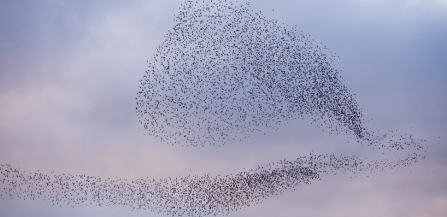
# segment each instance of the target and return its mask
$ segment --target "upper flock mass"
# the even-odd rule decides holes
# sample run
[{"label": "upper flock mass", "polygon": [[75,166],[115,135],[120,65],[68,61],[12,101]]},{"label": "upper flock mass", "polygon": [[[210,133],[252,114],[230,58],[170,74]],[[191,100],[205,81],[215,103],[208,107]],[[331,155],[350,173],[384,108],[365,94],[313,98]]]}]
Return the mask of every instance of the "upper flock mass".
[{"label": "upper flock mass", "polygon": [[149,62],[149,69],[140,81],[140,90],[137,94],[137,114],[141,123],[149,134],[168,144],[196,146],[223,146],[227,141],[242,140],[253,132],[269,128],[276,128],[291,120],[309,117],[319,126],[335,134],[342,134],[356,139],[359,144],[387,150],[406,150],[406,158],[395,160],[367,160],[352,156],[337,156],[333,154],[309,154],[290,161],[284,160],[235,174],[214,176],[209,174],[157,180],[148,178],[131,180],[84,175],[28,173],[8,164],[0,164],[1,195],[26,200],[39,198],[57,205],[82,206],[90,205],[103,206],[117,205],[163,213],[172,216],[191,216],[224,215],[247,206],[255,205],[270,197],[327,175],[348,172],[354,175],[380,172],[394,167],[411,165],[421,158],[423,140],[417,140],[409,136],[381,135],[366,129],[361,109],[333,65],[337,57],[324,46],[313,41],[309,35],[298,30],[281,25],[276,21],[266,19],[261,12],[254,12],[248,3],[238,4],[223,0],[204,0],[200,1],[185,1],[175,19],[176,25],[167,34],[163,43],[157,47],[157,52]]}]

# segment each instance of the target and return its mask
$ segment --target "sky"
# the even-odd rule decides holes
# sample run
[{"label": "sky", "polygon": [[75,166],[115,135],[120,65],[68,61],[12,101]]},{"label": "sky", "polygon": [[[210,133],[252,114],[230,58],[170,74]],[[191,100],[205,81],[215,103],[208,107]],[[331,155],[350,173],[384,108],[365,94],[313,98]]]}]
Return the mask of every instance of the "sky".
[{"label": "sky", "polygon": [[[267,129],[242,141],[228,143],[222,147],[189,147],[165,144],[148,135],[138,121],[135,110],[139,81],[143,77],[151,59],[167,33],[175,24],[173,18],[179,11],[181,0],[125,1],[41,1],[1,0],[0,13],[0,164],[10,164],[25,171],[64,174],[87,174],[104,177],[121,177],[131,179],[150,177],[157,179],[207,174],[218,175],[231,174],[284,159],[293,160],[310,152],[354,155],[370,159],[379,159],[381,153],[359,145],[353,140],[341,135],[331,135],[311,124],[309,119],[293,121],[277,130]],[[409,167],[398,167],[376,175],[363,175],[351,179],[349,174],[330,175],[266,200],[261,204],[229,213],[229,217],[256,216],[312,217],[329,216],[342,216],[439,217],[447,215],[447,100],[447,1],[443,0],[315,0],[311,1],[295,0],[258,1],[251,1],[251,9],[262,12],[268,18],[302,30],[340,56],[334,67],[340,70],[340,74],[361,108],[369,129],[382,131],[397,130],[419,139],[426,139],[427,152],[424,159]],[[161,216],[159,213],[116,206],[104,207],[87,206],[79,208],[61,207],[39,200],[24,200],[2,196],[0,200],[0,216]]]}]

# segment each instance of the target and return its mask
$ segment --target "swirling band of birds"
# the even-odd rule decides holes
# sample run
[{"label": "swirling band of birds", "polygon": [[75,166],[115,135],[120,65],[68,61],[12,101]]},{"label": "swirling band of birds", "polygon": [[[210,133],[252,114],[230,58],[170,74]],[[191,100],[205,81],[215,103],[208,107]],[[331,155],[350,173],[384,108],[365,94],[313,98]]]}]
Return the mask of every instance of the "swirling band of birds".
[{"label": "swirling band of birds", "polygon": [[203,176],[191,176],[156,180],[148,178],[131,180],[117,178],[103,178],[96,176],[63,174],[64,175],[45,174],[40,172],[30,173],[23,172],[18,168],[14,168],[9,165],[0,164],[0,180],[4,186],[1,190],[1,196],[17,197],[24,200],[31,200],[40,199],[51,202],[55,205],[66,205],[74,208],[88,205],[105,206],[125,206],[135,209],[143,209],[175,216],[191,216],[224,215],[248,206],[259,204],[267,198],[282,193],[286,190],[294,189],[303,184],[310,184],[312,180],[319,179],[331,173],[344,173],[349,172],[355,175],[380,172],[400,166],[408,166],[418,161],[418,154],[409,154],[406,158],[398,160],[366,161],[353,156],[317,155],[312,153],[308,156],[299,157],[294,161],[284,160],[244,172],[240,172],[234,175],[214,176],[207,174]]},{"label": "swirling band of birds", "polygon": [[394,167],[411,165],[425,156],[421,155],[423,140],[416,140],[411,136],[389,137],[375,133],[364,127],[365,123],[361,110],[333,64],[337,57],[324,46],[315,44],[309,35],[297,30],[279,25],[276,20],[268,20],[260,13],[252,12],[249,3],[238,5],[225,1],[204,0],[200,1],[186,1],[180,8],[179,14],[175,17],[176,25],[165,37],[165,41],[157,48],[157,53],[149,63],[149,69],[141,80],[140,91],[137,95],[137,115],[148,134],[172,145],[206,146],[223,146],[227,141],[240,140],[254,132],[269,128],[277,128],[289,121],[309,116],[319,127],[330,130],[330,134],[343,134],[356,139],[359,144],[381,149],[406,151],[406,157],[398,160],[369,160],[351,156],[339,156],[328,154],[302,156],[293,161],[284,160],[234,175],[214,176],[210,174],[157,180],[148,178],[131,180],[117,178],[111,179],[85,175],[27,173],[8,165],[0,165],[1,194],[5,196],[33,199],[40,198],[59,205],[66,204],[72,206],[95,205],[100,206],[119,205],[161,212],[174,216],[190,216],[223,215],[247,206],[258,204],[267,198],[298,186],[332,173],[349,172],[355,175],[380,172]]}]

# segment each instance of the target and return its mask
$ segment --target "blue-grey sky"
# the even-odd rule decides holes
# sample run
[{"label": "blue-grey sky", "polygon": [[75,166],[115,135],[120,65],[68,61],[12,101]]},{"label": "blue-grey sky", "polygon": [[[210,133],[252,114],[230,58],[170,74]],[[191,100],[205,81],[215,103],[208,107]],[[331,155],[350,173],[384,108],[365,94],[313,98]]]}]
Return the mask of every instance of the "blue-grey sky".
[{"label": "blue-grey sky", "polygon": [[[148,136],[144,136],[145,130],[138,122],[135,110],[139,81],[147,68],[147,62],[156,52],[156,47],[174,24],[173,17],[178,13],[181,0],[169,1],[156,0],[142,1],[41,1],[2,0],[0,11],[0,163],[31,171],[94,175],[106,177],[140,178],[144,177],[163,178],[205,174],[224,175],[285,159],[292,160],[313,150],[317,153],[353,154],[375,160],[381,153],[361,146],[343,136],[333,136],[310,124],[310,120],[296,120],[276,131],[266,129],[266,136],[254,133],[250,139],[227,144],[223,147],[185,147],[168,145]],[[251,1],[252,10],[262,10],[266,17],[302,30],[340,56],[340,60],[335,65],[361,107],[369,128],[376,131],[397,130],[428,141],[423,145],[428,146],[426,158],[411,167],[401,167],[368,177],[362,176],[351,179],[349,175],[326,176],[321,180],[268,199],[261,204],[230,213],[230,217],[249,216],[311,216],[373,216],[438,217],[447,216],[447,72],[447,0],[314,0],[310,1],[296,0],[259,1]],[[162,216],[154,212],[118,207],[86,207],[80,208],[58,207],[41,200],[25,201],[2,196],[0,200],[0,216]]]}]

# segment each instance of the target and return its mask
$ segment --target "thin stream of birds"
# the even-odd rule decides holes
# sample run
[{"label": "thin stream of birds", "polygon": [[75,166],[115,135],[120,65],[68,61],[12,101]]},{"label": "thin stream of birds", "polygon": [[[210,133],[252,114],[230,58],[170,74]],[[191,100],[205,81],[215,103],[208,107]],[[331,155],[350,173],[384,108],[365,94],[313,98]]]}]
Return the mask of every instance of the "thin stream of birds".
[{"label": "thin stream of birds", "polygon": [[297,187],[304,184],[310,184],[313,180],[317,180],[328,174],[346,173],[348,172],[355,176],[362,174],[371,174],[402,166],[408,166],[418,161],[419,156],[415,154],[408,154],[405,159],[395,160],[370,160],[360,159],[354,156],[316,155],[312,153],[310,155],[300,157],[293,161],[284,160],[244,172],[222,176],[207,174],[200,176],[190,176],[157,180],[146,178],[129,180],[120,178],[102,178],[97,176],[61,174],[45,174],[41,172],[27,173],[11,166],[0,164],[0,181],[5,186],[0,191],[1,196],[27,200],[41,199],[59,206],[81,207],[89,205],[102,206],[122,206],[162,213],[172,216],[192,216],[225,215],[245,207],[259,204],[269,197],[281,194],[286,190],[293,190]]}]

